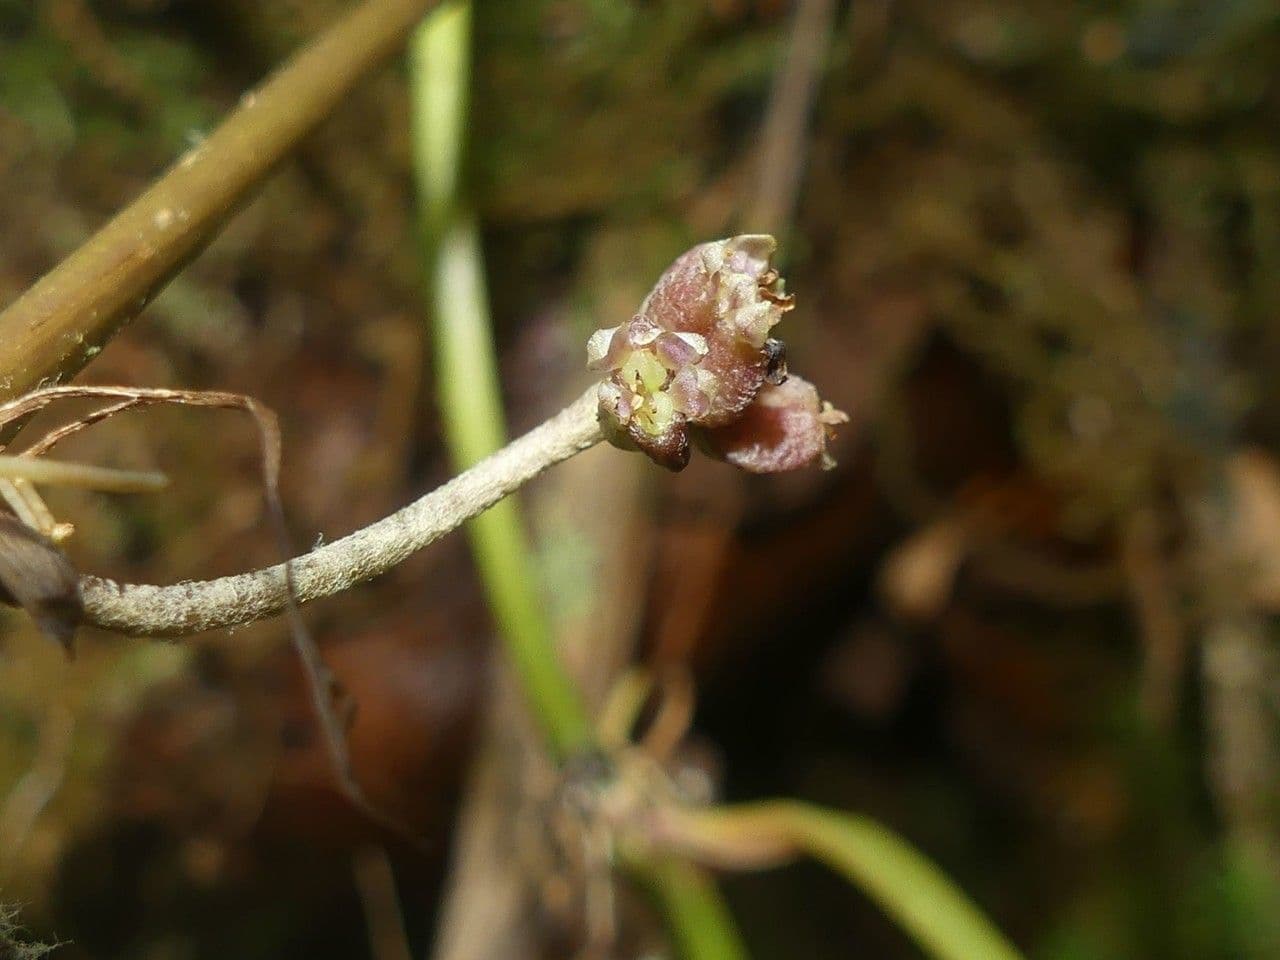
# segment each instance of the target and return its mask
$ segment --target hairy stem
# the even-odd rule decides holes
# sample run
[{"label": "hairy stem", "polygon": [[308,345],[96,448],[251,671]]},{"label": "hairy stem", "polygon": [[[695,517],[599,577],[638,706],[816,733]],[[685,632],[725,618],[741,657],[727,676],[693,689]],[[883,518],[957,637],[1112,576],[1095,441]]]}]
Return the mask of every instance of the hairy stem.
[{"label": "hairy stem", "polygon": [[[594,387],[554,417],[401,510],[343,538],[289,561],[299,604],[332,595],[386,571],[507,496],[542,471],[598,443],[602,438],[597,419],[597,401]],[[289,601],[285,564],[214,580],[165,586],[124,584],[94,577],[81,578],[85,623],[136,636],[183,636],[207,630],[255,621],[282,612]]]},{"label": "hairy stem", "polygon": [[369,0],[308,45],[240,104],[207,139],[184,155],[162,178],[0,314],[0,400],[23,394],[42,384],[62,380],[84,367],[122,324],[137,314],[174,274],[215,237],[221,224],[294,146],[335,108],[355,83],[393,52],[435,0]]}]

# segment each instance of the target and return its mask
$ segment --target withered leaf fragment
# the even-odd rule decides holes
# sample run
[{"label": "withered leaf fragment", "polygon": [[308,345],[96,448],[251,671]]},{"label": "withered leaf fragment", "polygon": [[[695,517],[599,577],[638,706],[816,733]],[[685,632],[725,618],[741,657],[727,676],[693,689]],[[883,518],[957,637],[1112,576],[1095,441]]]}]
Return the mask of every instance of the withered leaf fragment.
[{"label": "withered leaf fragment", "polygon": [[11,515],[0,512],[0,602],[21,606],[32,618],[42,632],[70,649],[75,630],[82,618],[77,572],[63,553],[50,541]]}]

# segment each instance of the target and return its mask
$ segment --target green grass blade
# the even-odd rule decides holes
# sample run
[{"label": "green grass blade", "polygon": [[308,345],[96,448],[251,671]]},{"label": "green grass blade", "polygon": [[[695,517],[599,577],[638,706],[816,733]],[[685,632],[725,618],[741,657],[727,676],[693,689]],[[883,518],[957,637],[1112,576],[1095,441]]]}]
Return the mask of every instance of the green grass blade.
[{"label": "green grass blade", "polygon": [[838,813],[795,803],[782,807],[791,822],[795,841],[814,857],[862,889],[896,920],[929,955],[941,960],[1023,960],[1021,954],[960,888],[932,861],[887,828],[866,817]]},{"label": "green grass blade", "polygon": [[985,914],[937,865],[889,829],[868,818],[786,800],[693,812],[683,811],[670,821],[679,846],[701,854],[711,861],[739,866],[774,864],[802,854],[822,862],[872,898],[933,960],[1025,960],[1019,952]]},{"label": "green grass blade", "polygon": [[648,888],[663,915],[674,946],[684,960],[748,960],[748,954],[714,880],[703,870],[685,861],[671,859],[638,861],[630,865],[632,875]]},{"label": "green grass blade", "polygon": [[[416,170],[424,238],[426,283],[431,300],[439,400],[452,459],[458,468],[465,468],[502,446],[507,441],[485,283],[483,257],[476,223],[460,201],[461,163],[465,133],[470,36],[470,4],[456,0],[442,5],[424,20],[410,45]],[[473,553],[501,636],[520,683],[554,751],[563,755],[586,744],[590,732],[585,706],[559,660],[538,593],[538,579],[516,499],[511,496],[468,524]]]}]

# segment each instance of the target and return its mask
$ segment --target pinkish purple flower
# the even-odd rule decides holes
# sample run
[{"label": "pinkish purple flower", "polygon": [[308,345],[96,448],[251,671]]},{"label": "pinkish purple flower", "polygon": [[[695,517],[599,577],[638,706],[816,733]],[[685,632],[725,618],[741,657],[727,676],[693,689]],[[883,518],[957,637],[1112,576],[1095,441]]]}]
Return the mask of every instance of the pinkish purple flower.
[{"label": "pinkish purple flower", "polygon": [[[765,471],[795,468],[825,455],[825,428],[814,435],[817,398],[797,389],[778,391],[786,378],[783,346],[769,332],[794,305],[771,261],[777,242],[768,235],[743,235],[694,247],[674,260],[628,323],[594,332],[588,343],[588,366],[604,374],[599,390],[601,422],[616,445],[641,450],[668,469],[681,470],[689,460],[691,430],[705,429],[711,450],[732,450],[744,468]],[[740,455],[746,441],[739,424],[749,413],[748,422],[801,431],[794,437],[776,436],[760,450],[773,449],[774,454]],[[717,431],[735,428],[734,441],[726,446],[713,442]],[[792,403],[800,404],[794,416],[782,416]]]}]

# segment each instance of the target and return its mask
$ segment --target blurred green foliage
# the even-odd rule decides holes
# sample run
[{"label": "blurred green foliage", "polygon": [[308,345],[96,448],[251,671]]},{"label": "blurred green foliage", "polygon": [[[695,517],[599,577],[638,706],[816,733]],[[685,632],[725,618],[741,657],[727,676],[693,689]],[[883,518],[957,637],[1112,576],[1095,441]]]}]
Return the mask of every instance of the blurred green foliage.
[{"label": "blurred green foliage", "polygon": [[155,32],[147,22],[113,32],[109,41],[96,30],[75,19],[56,23],[38,14],[49,5],[18,2],[0,8],[0,108],[12,110],[49,153],[62,157],[78,144],[93,142],[106,162],[123,160],[140,145],[156,158],[170,156],[186,147],[216,120],[220,110],[201,87],[211,65],[207,55],[189,41]]}]

